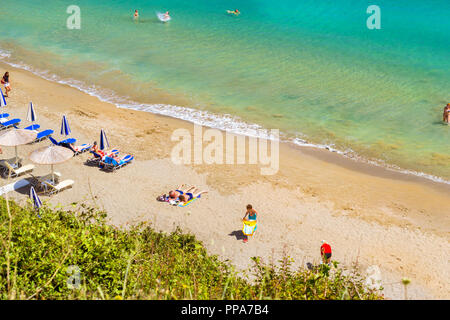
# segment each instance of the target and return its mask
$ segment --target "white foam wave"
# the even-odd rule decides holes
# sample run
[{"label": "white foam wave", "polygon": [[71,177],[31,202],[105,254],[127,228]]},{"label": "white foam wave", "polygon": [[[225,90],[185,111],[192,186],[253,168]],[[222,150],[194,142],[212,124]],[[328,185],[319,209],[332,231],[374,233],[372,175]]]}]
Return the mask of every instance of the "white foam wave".
[{"label": "white foam wave", "polygon": [[[2,61],[14,67],[26,70],[47,80],[67,85],[77,89],[92,96],[96,97],[101,101],[110,103],[122,108],[148,112],[180,119],[196,124],[208,127],[223,130],[235,134],[271,140],[275,140],[268,130],[257,124],[245,122],[238,117],[228,114],[218,115],[207,111],[174,105],[160,104],[141,104],[126,98],[117,96],[113,90],[98,87],[94,85],[88,86],[81,81],[73,79],[64,79],[46,70],[38,70],[23,63],[14,63],[3,59],[11,57],[10,53],[0,50],[0,57]],[[446,184],[450,184],[450,181],[444,179],[440,177],[422,172],[401,168],[395,165],[388,164],[381,160],[377,160],[368,159],[356,153],[351,149],[343,150],[339,150],[332,144],[319,144],[308,142],[300,132],[296,138],[288,138],[281,131],[279,141],[291,143],[303,147],[309,147],[327,150],[353,160],[360,161],[396,172],[420,177],[437,182]]]}]

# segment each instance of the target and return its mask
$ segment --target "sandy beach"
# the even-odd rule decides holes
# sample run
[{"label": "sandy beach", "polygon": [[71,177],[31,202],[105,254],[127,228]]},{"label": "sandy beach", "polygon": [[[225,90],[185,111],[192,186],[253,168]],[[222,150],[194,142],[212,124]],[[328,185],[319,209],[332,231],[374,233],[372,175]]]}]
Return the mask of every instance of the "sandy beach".
[{"label": "sandy beach", "polygon": [[[26,71],[13,68],[0,63],[0,72],[7,70],[11,73],[11,97],[7,99],[8,106],[2,111],[22,120],[21,127],[28,125],[26,118],[29,101],[33,102],[41,129],[53,129],[58,141],[62,114],[67,114],[76,144],[98,142],[101,127],[105,129],[112,147],[135,156],[133,163],[114,173],[107,173],[83,164],[90,154],[83,154],[54,167],[64,178],[76,181],[73,188],[51,197],[41,196],[42,200],[52,205],[60,204],[69,207],[71,203],[85,203],[105,210],[112,224],[122,226],[147,220],[158,230],[170,232],[177,226],[202,240],[210,253],[231,261],[239,269],[249,268],[252,256],[260,256],[265,261],[276,261],[286,254],[294,259],[294,266],[305,266],[306,262],[319,262],[321,240],[326,239],[333,247],[333,258],[347,266],[357,262],[362,272],[372,265],[380,267],[385,296],[391,299],[403,299],[402,277],[412,279],[407,298],[430,299],[450,299],[450,291],[446,280],[449,276],[450,185],[440,183],[355,161],[327,151],[280,144],[280,168],[276,175],[262,176],[258,165],[175,165],[169,156],[175,143],[170,140],[173,130],[183,128],[193,132],[193,124],[184,121],[143,112],[119,108],[68,86],[45,80]],[[155,201],[158,196],[182,184],[194,185],[201,189],[206,189],[210,192],[184,209]],[[247,243],[243,243],[240,234],[245,207],[250,202],[258,212],[258,231]],[[27,164],[29,152],[50,143],[46,140],[37,144],[18,147],[19,153]],[[20,203],[26,204],[28,187],[8,194]],[[50,167],[37,165],[33,175],[49,173]],[[2,159],[14,156],[14,148],[3,147]]]}]

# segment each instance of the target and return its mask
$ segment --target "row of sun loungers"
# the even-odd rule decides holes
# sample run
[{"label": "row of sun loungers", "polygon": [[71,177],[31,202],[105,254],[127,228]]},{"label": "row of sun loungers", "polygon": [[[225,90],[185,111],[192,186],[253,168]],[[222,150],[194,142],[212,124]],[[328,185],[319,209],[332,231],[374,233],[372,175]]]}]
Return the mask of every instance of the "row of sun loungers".
[{"label": "row of sun loungers", "polygon": [[36,131],[37,135],[37,136],[36,140],[31,143],[34,143],[39,142],[49,137],[50,137],[50,135],[54,133],[54,131],[50,129],[42,130],[44,131],[39,131],[40,125],[36,124],[35,124],[28,126],[23,129]]},{"label": "row of sun loungers", "polygon": [[2,176],[6,178],[9,176],[12,178],[31,172],[35,167],[33,164],[28,164],[20,167],[16,164],[11,164],[9,161],[5,160],[0,160],[0,169],[2,172]]},{"label": "row of sun loungers", "polygon": [[[4,114],[0,114],[0,131],[8,129],[13,127],[16,128],[21,121],[22,120],[17,118],[9,120],[10,119],[8,119],[10,115],[7,113],[2,113]],[[42,130],[44,131],[39,131],[40,125],[38,124],[34,124],[29,126],[23,129],[36,131],[37,135],[37,137],[35,141],[31,142],[32,143],[40,142],[54,133],[54,131],[50,129]]]},{"label": "row of sun loungers", "polygon": [[31,182],[37,190],[42,190],[44,194],[49,195],[49,196],[57,193],[65,189],[72,187],[75,181],[68,179],[60,182],[59,179],[61,175],[59,172],[53,172],[53,176],[56,177],[55,181],[52,180],[52,176],[51,174],[45,176],[39,177],[33,176],[31,173],[32,180]]},{"label": "row of sun loungers", "polygon": [[[35,167],[32,163],[21,166],[21,159],[15,159],[14,163],[10,158],[9,160],[0,160],[0,172],[4,178],[9,177],[14,178],[26,174],[31,175],[31,184],[38,190],[47,195],[52,195],[73,186],[74,181],[69,179],[59,182],[60,174],[55,172],[53,177],[49,175],[37,177],[31,173]],[[119,155],[118,149],[113,149],[107,152],[98,152],[90,151],[94,157],[89,159],[85,163],[96,165],[105,171],[115,171],[125,166],[133,161],[134,157],[129,154]],[[30,143],[35,143],[43,140],[47,138],[55,145],[65,147],[73,151],[75,156],[88,151],[92,148],[92,144],[87,144],[75,145],[77,140],[73,138],[65,139],[59,142],[52,137],[54,131],[50,129],[40,131],[40,124],[33,124],[24,128],[26,130],[36,131],[36,139]],[[17,128],[22,119],[9,119],[9,113],[4,113],[0,115],[0,131],[12,128]]]},{"label": "row of sun loungers", "polygon": [[73,145],[77,142],[75,138],[70,138],[63,140],[59,142],[50,136],[49,137],[50,141],[55,145],[65,147],[73,151],[74,152],[74,156],[76,156],[89,150],[93,147],[92,146],[91,144]]},{"label": "row of sun loungers", "polygon": [[119,156],[119,152],[116,148],[102,154],[92,151],[89,152],[93,154],[93,158],[91,158],[86,161],[86,164],[94,165],[98,165],[102,169],[106,171],[114,171],[123,167],[132,162],[134,158],[132,155],[128,154],[122,155],[124,156]]}]

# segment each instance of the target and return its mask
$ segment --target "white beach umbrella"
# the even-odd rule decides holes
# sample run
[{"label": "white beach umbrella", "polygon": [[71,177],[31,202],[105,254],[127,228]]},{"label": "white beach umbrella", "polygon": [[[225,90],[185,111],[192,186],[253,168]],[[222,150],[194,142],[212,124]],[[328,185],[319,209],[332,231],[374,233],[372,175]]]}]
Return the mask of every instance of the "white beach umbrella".
[{"label": "white beach umbrella", "polygon": [[33,123],[34,123],[35,120],[36,122],[36,115],[32,102],[30,102],[28,111],[27,116],[27,120]]},{"label": "white beach umbrella", "polygon": [[6,100],[3,93],[1,89],[0,90],[0,107],[3,107],[7,105]]},{"label": "white beach umbrella", "polygon": [[31,130],[21,129],[13,129],[5,132],[0,135],[0,146],[15,146],[15,161],[17,162],[18,155],[17,150],[17,146],[29,143],[35,140],[37,136],[37,133]]},{"label": "white beach umbrella", "polygon": [[52,177],[54,183],[54,170],[53,165],[64,162],[72,158],[73,158],[73,151],[67,148],[59,146],[53,145],[41,148],[34,151],[30,155],[30,160],[38,164],[51,165]]}]

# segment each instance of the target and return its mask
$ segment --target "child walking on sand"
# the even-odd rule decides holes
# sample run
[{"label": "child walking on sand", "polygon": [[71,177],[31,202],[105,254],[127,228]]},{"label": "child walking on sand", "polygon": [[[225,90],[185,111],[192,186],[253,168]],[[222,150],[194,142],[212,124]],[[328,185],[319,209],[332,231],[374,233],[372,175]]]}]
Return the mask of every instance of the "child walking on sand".
[{"label": "child walking on sand", "polygon": [[[245,220],[250,221],[256,221],[257,217],[257,211],[254,209],[253,209],[251,204],[248,204],[246,208],[247,210],[242,220],[245,221]],[[246,235],[244,235],[243,243],[244,241],[244,243],[248,242],[248,236]],[[255,229],[252,231],[255,232],[257,227],[255,224]],[[246,219],[247,217],[248,215],[248,219]]]}]

